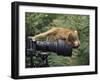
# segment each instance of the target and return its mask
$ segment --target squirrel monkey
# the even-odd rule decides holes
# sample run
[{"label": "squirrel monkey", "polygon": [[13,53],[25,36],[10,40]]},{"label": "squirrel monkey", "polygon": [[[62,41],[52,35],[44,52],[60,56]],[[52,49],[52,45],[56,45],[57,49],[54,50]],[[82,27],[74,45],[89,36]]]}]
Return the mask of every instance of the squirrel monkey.
[{"label": "squirrel monkey", "polygon": [[70,29],[64,28],[54,28],[56,27],[52,28],[49,30],[43,33],[41,33],[37,35],[36,35],[33,37],[31,38],[34,40],[38,40],[40,38],[45,38],[50,41],[55,41],[60,39],[64,41],[65,41],[66,44],[70,44],[71,45],[75,48],[79,47],[80,45],[80,43],[78,35],[78,31],[74,30],[76,31]]}]

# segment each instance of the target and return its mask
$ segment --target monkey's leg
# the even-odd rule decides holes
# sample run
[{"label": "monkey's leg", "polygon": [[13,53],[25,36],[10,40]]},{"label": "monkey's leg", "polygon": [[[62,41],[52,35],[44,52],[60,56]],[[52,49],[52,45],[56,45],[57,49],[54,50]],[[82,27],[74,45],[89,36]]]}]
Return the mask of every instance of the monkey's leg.
[{"label": "monkey's leg", "polygon": [[31,39],[41,39],[46,37],[47,35],[46,31],[45,33],[41,33],[37,35],[36,35]]}]

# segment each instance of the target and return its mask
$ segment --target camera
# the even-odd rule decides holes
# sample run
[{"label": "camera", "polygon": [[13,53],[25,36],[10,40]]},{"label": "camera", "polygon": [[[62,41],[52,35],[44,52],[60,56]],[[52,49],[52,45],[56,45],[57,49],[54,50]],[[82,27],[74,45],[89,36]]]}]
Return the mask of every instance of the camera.
[{"label": "camera", "polygon": [[[62,40],[58,39],[60,40],[54,41],[40,41],[34,40],[33,42],[32,38],[27,38],[26,41],[26,56],[28,57],[29,56],[31,60],[31,63],[30,63],[32,67],[40,67],[44,66],[47,67],[48,65],[48,59],[47,61],[48,56],[48,52],[53,52],[57,54],[57,55],[68,56],[72,56],[72,46],[68,44],[67,44]],[[36,58],[40,57],[42,61],[42,63],[37,63],[39,64],[33,63],[32,59],[33,61],[33,57],[37,57]]]}]

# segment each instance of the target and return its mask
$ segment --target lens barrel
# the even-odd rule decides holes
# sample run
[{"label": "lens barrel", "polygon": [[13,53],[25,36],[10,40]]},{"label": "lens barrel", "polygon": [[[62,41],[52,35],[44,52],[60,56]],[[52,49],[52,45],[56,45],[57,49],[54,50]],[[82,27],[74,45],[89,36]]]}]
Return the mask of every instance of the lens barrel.
[{"label": "lens barrel", "polygon": [[[72,46],[68,44],[66,44],[63,40],[53,41],[54,42],[46,41],[34,41],[30,38],[26,39],[26,46],[27,52],[32,52],[33,50],[33,52],[36,51],[49,52],[54,52],[58,54],[59,55],[67,56],[71,56],[72,54]],[[30,53],[28,53],[28,54],[29,54]]]},{"label": "lens barrel", "polygon": [[42,41],[36,41],[36,50],[40,50],[44,52],[54,52],[58,54],[59,55],[67,56],[71,56],[72,54],[72,46],[68,44],[64,44],[66,43],[62,40],[59,40],[54,42]]}]

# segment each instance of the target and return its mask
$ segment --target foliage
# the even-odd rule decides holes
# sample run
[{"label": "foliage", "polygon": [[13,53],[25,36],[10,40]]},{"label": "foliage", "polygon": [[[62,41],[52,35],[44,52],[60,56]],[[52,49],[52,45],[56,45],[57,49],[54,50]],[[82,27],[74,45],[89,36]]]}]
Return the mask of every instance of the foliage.
[{"label": "foliage", "polygon": [[89,65],[89,16],[87,15],[83,15],[67,14],[58,14],[42,13],[32,13],[26,12],[25,17],[26,32],[26,36],[33,36],[38,34],[42,32],[44,32],[48,30],[53,27],[61,27],[73,29],[78,30],[80,34],[79,36],[80,38],[80,44],[81,44],[79,48],[77,49],[73,49],[73,52],[72,57],[70,57],[58,56],[58,55],[54,53],[50,53],[48,57],[48,61],[50,66],[67,66],[82,65]]}]

